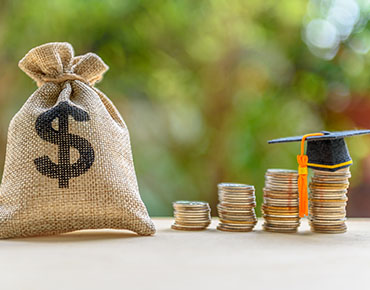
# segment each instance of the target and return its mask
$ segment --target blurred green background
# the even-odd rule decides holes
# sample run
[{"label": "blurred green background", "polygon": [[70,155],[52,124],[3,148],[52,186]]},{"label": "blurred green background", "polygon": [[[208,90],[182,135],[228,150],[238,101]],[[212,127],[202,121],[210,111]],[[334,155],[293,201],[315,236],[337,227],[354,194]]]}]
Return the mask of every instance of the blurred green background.
[{"label": "blurred green background", "polygon": [[[142,197],[152,216],[172,215],[172,200],[205,200],[211,204],[214,216],[217,202],[217,183],[224,181],[255,184],[260,209],[265,171],[269,168],[297,168],[296,156],[299,152],[299,144],[266,145],[269,139],[324,130],[342,130],[356,128],[370,128],[370,62],[369,1],[344,0],[340,1],[267,0],[263,1],[253,0],[182,1],[172,0],[143,1],[125,0],[50,0],[0,0],[0,169],[4,163],[7,128],[10,120],[37,87],[17,66],[18,61],[33,47],[47,42],[66,41],[73,45],[77,55],[95,51],[111,67],[103,81],[96,85],[110,97],[122,114],[130,130],[135,164]],[[370,136],[347,139],[355,165],[351,169],[352,173],[349,214],[353,216],[370,216]]]}]

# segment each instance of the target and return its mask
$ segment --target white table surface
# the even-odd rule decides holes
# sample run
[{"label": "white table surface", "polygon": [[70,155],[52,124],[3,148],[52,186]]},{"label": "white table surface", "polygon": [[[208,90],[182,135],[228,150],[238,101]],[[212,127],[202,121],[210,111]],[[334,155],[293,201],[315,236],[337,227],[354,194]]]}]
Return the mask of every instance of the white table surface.
[{"label": "white table surface", "polygon": [[200,232],[188,232],[171,230],[170,225],[174,221],[170,218],[154,218],[157,229],[156,235],[151,237],[140,237],[129,232],[112,230],[84,231],[50,237],[7,240],[0,240],[0,290],[54,290],[87,289],[91,290],[120,289],[193,289],[312,289],[370,289],[370,219],[350,219],[347,223],[349,229],[346,234],[311,234],[306,220],[303,221],[298,234],[280,234],[261,231],[262,219],[257,225],[254,232],[246,233],[221,232],[216,230],[217,220],[214,221],[208,230]]}]

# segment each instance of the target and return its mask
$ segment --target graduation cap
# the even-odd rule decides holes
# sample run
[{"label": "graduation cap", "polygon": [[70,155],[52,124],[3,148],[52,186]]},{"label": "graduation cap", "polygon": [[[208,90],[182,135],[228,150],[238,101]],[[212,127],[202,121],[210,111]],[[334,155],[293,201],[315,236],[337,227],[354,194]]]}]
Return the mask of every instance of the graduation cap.
[{"label": "graduation cap", "polygon": [[[269,144],[277,143],[296,142],[301,142],[301,154],[296,157],[299,165],[298,171],[299,175],[298,183],[299,195],[299,212],[301,217],[308,214],[307,174],[307,167],[317,170],[330,171],[336,171],[340,169],[348,167],[352,165],[352,161],[346,144],[344,138],[357,135],[370,134],[370,130],[352,130],[348,131],[333,132],[325,131],[317,133],[308,134],[300,136],[281,138],[268,141]],[[304,146],[306,140],[307,142],[306,156],[304,153]]]}]

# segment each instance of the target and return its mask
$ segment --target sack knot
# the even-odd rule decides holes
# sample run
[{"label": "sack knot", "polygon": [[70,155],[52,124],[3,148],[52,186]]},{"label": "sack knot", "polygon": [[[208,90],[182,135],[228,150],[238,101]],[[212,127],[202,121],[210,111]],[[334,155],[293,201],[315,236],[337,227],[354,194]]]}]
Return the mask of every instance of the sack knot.
[{"label": "sack knot", "polygon": [[83,82],[88,83],[85,79],[78,75],[73,73],[64,73],[66,74],[59,75],[55,77],[43,77],[42,80],[44,83],[47,82],[52,82],[59,83],[71,80],[78,80]]},{"label": "sack knot", "polygon": [[71,44],[63,42],[57,42],[53,43],[48,43],[37,47],[30,50],[26,55],[19,63],[19,67],[28,75],[37,82],[39,87],[48,82],[61,83],[67,81],[71,81],[78,80],[92,86],[102,79],[103,75],[108,69],[108,67],[99,56],[93,53],[89,53],[79,56],[74,56],[74,51]]}]

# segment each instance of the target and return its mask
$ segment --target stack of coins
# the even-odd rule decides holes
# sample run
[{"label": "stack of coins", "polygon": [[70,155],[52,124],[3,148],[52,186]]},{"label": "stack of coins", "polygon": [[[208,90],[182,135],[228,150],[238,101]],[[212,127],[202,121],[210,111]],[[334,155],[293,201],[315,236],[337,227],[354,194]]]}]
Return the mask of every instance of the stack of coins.
[{"label": "stack of coins", "polygon": [[207,228],[211,222],[210,208],[208,203],[204,202],[194,201],[177,201],[173,203],[175,222],[171,227],[172,229],[193,231],[196,230],[203,230]]},{"label": "stack of coins", "polygon": [[294,170],[276,169],[268,169],[265,175],[264,200],[262,207],[263,214],[265,221],[263,225],[264,230],[272,232],[292,233],[296,232],[300,224],[298,196],[298,172]]},{"label": "stack of coins", "polygon": [[346,195],[349,184],[348,180],[351,176],[349,168],[345,168],[334,172],[322,171],[314,170],[314,174],[310,183],[310,197],[309,216],[311,229],[313,232],[324,233],[344,233],[347,229],[345,222],[346,218],[346,203],[348,199]]},{"label": "stack of coins", "polygon": [[217,230],[239,232],[247,232],[252,231],[257,222],[257,220],[254,209],[256,205],[255,196],[255,191],[254,186],[242,184],[230,183],[222,183],[218,185],[219,204],[217,205],[220,222],[217,228]]}]

